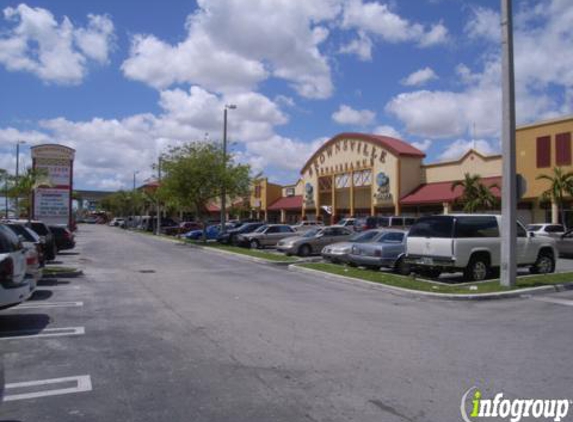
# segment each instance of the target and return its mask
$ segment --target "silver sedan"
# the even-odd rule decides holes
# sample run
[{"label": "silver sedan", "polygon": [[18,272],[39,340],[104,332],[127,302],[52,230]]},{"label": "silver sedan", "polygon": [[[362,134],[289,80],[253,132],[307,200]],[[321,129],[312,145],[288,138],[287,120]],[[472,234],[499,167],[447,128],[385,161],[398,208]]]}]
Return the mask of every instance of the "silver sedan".
[{"label": "silver sedan", "polygon": [[368,231],[356,233],[346,241],[332,244],[323,248],[321,254],[324,259],[335,263],[342,262],[347,262],[347,260],[352,248],[355,244],[375,241],[383,232],[382,230],[366,230]]},{"label": "silver sedan", "polygon": [[405,263],[403,258],[406,250],[406,232],[399,230],[384,230],[383,234],[377,237],[376,241],[367,243],[355,244],[348,258],[350,264],[356,266],[362,266],[374,269],[379,269],[382,267],[391,268],[400,274],[406,275],[410,273],[409,265]]},{"label": "silver sedan", "polygon": [[277,250],[288,255],[293,255],[306,256],[320,252],[325,246],[342,241],[348,240],[354,233],[347,228],[336,226],[330,226],[320,229],[312,229],[299,236],[289,237],[280,241],[277,245]]}]

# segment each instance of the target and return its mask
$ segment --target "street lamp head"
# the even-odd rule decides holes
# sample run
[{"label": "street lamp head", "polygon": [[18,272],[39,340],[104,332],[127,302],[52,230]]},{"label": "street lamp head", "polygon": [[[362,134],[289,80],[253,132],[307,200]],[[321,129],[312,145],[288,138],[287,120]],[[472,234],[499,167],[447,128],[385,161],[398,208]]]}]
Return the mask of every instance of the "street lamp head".
[{"label": "street lamp head", "polygon": [[226,104],[225,107],[227,109],[233,109],[231,110],[237,109],[237,106],[234,104]]}]

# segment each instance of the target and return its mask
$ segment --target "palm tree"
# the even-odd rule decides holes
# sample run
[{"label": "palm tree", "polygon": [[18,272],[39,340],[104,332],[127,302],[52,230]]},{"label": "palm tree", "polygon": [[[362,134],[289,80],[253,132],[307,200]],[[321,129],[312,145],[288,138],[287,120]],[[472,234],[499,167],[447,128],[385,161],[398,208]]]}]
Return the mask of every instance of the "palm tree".
[{"label": "palm tree", "polygon": [[545,180],[550,183],[550,187],[542,193],[542,198],[556,203],[561,217],[562,224],[566,226],[564,203],[564,197],[566,194],[573,195],[573,172],[569,172],[565,173],[561,167],[553,167],[553,174],[549,175],[543,174],[538,176],[535,180]]},{"label": "palm tree", "polygon": [[462,187],[463,192],[458,201],[463,203],[463,208],[464,212],[472,213],[482,209],[490,209],[495,207],[499,201],[493,194],[490,189],[493,187],[499,187],[495,184],[486,187],[481,181],[481,177],[476,174],[472,175],[466,172],[463,180],[456,181],[452,183],[451,188],[452,192],[458,186]]},{"label": "palm tree", "polygon": [[[28,168],[25,174],[19,177],[17,182],[12,189],[12,195],[19,198],[24,196],[24,207],[27,211],[28,220],[31,220],[32,211],[31,208],[33,200],[32,199],[35,189],[43,186],[47,187],[51,186],[48,175],[47,170],[43,169],[36,169]],[[15,211],[19,214],[19,209]]]}]

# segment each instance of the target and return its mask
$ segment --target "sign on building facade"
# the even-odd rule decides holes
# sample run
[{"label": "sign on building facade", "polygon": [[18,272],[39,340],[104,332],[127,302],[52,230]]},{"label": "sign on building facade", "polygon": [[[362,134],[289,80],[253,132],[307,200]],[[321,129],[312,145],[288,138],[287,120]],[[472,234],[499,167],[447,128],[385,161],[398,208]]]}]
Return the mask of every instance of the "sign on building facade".
[{"label": "sign on building facade", "polygon": [[75,154],[75,150],[62,145],[52,144],[40,145],[31,148],[33,167],[36,170],[43,170],[47,173],[48,186],[43,186],[36,188],[34,193],[33,218],[44,221],[49,224],[71,224],[72,208],[73,170],[73,163]]}]

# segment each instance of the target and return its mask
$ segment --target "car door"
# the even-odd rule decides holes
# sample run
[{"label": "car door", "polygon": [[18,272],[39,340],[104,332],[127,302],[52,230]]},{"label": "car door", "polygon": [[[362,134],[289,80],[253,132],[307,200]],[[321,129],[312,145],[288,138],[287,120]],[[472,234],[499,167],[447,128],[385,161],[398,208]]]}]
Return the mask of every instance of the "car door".
[{"label": "car door", "polygon": [[287,226],[280,226],[276,238],[275,245],[281,240],[288,237],[292,236],[296,233],[295,232],[291,227]]},{"label": "car door", "polygon": [[560,255],[570,256],[573,255],[573,230],[569,230],[563,235],[557,238],[556,239],[556,244],[558,251]]},{"label": "car door", "polygon": [[332,243],[333,233],[334,228],[324,228],[320,233],[315,239],[312,243],[312,247],[314,252],[318,251],[319,252],[321,251],[323,247],[331,243]]},{"label": "car door", "polygon": [[385,234],[380,238],[379,242],[381,242],[382,250],[382,255],[384,259],[389,259],[396,260],[398,256],[402,254],[404,250],[404,233],[396,232],[390,232]]},{"label": "car door", "polygon": [[529,234],[520,222],[516,222],[517,226],[517,246],[516,250],[517,264],[520,265],[534,263],[537,257],[536,255],[537,251],[536,247],[532,244],[531,240],[533,235]]},{"label": "car door", "polygon": [[264,236],[262,236],[260,240],[262,245],[265,246],[274,246],[277,244],[281,237],[280,226],[271,226],[265,231]]}]

